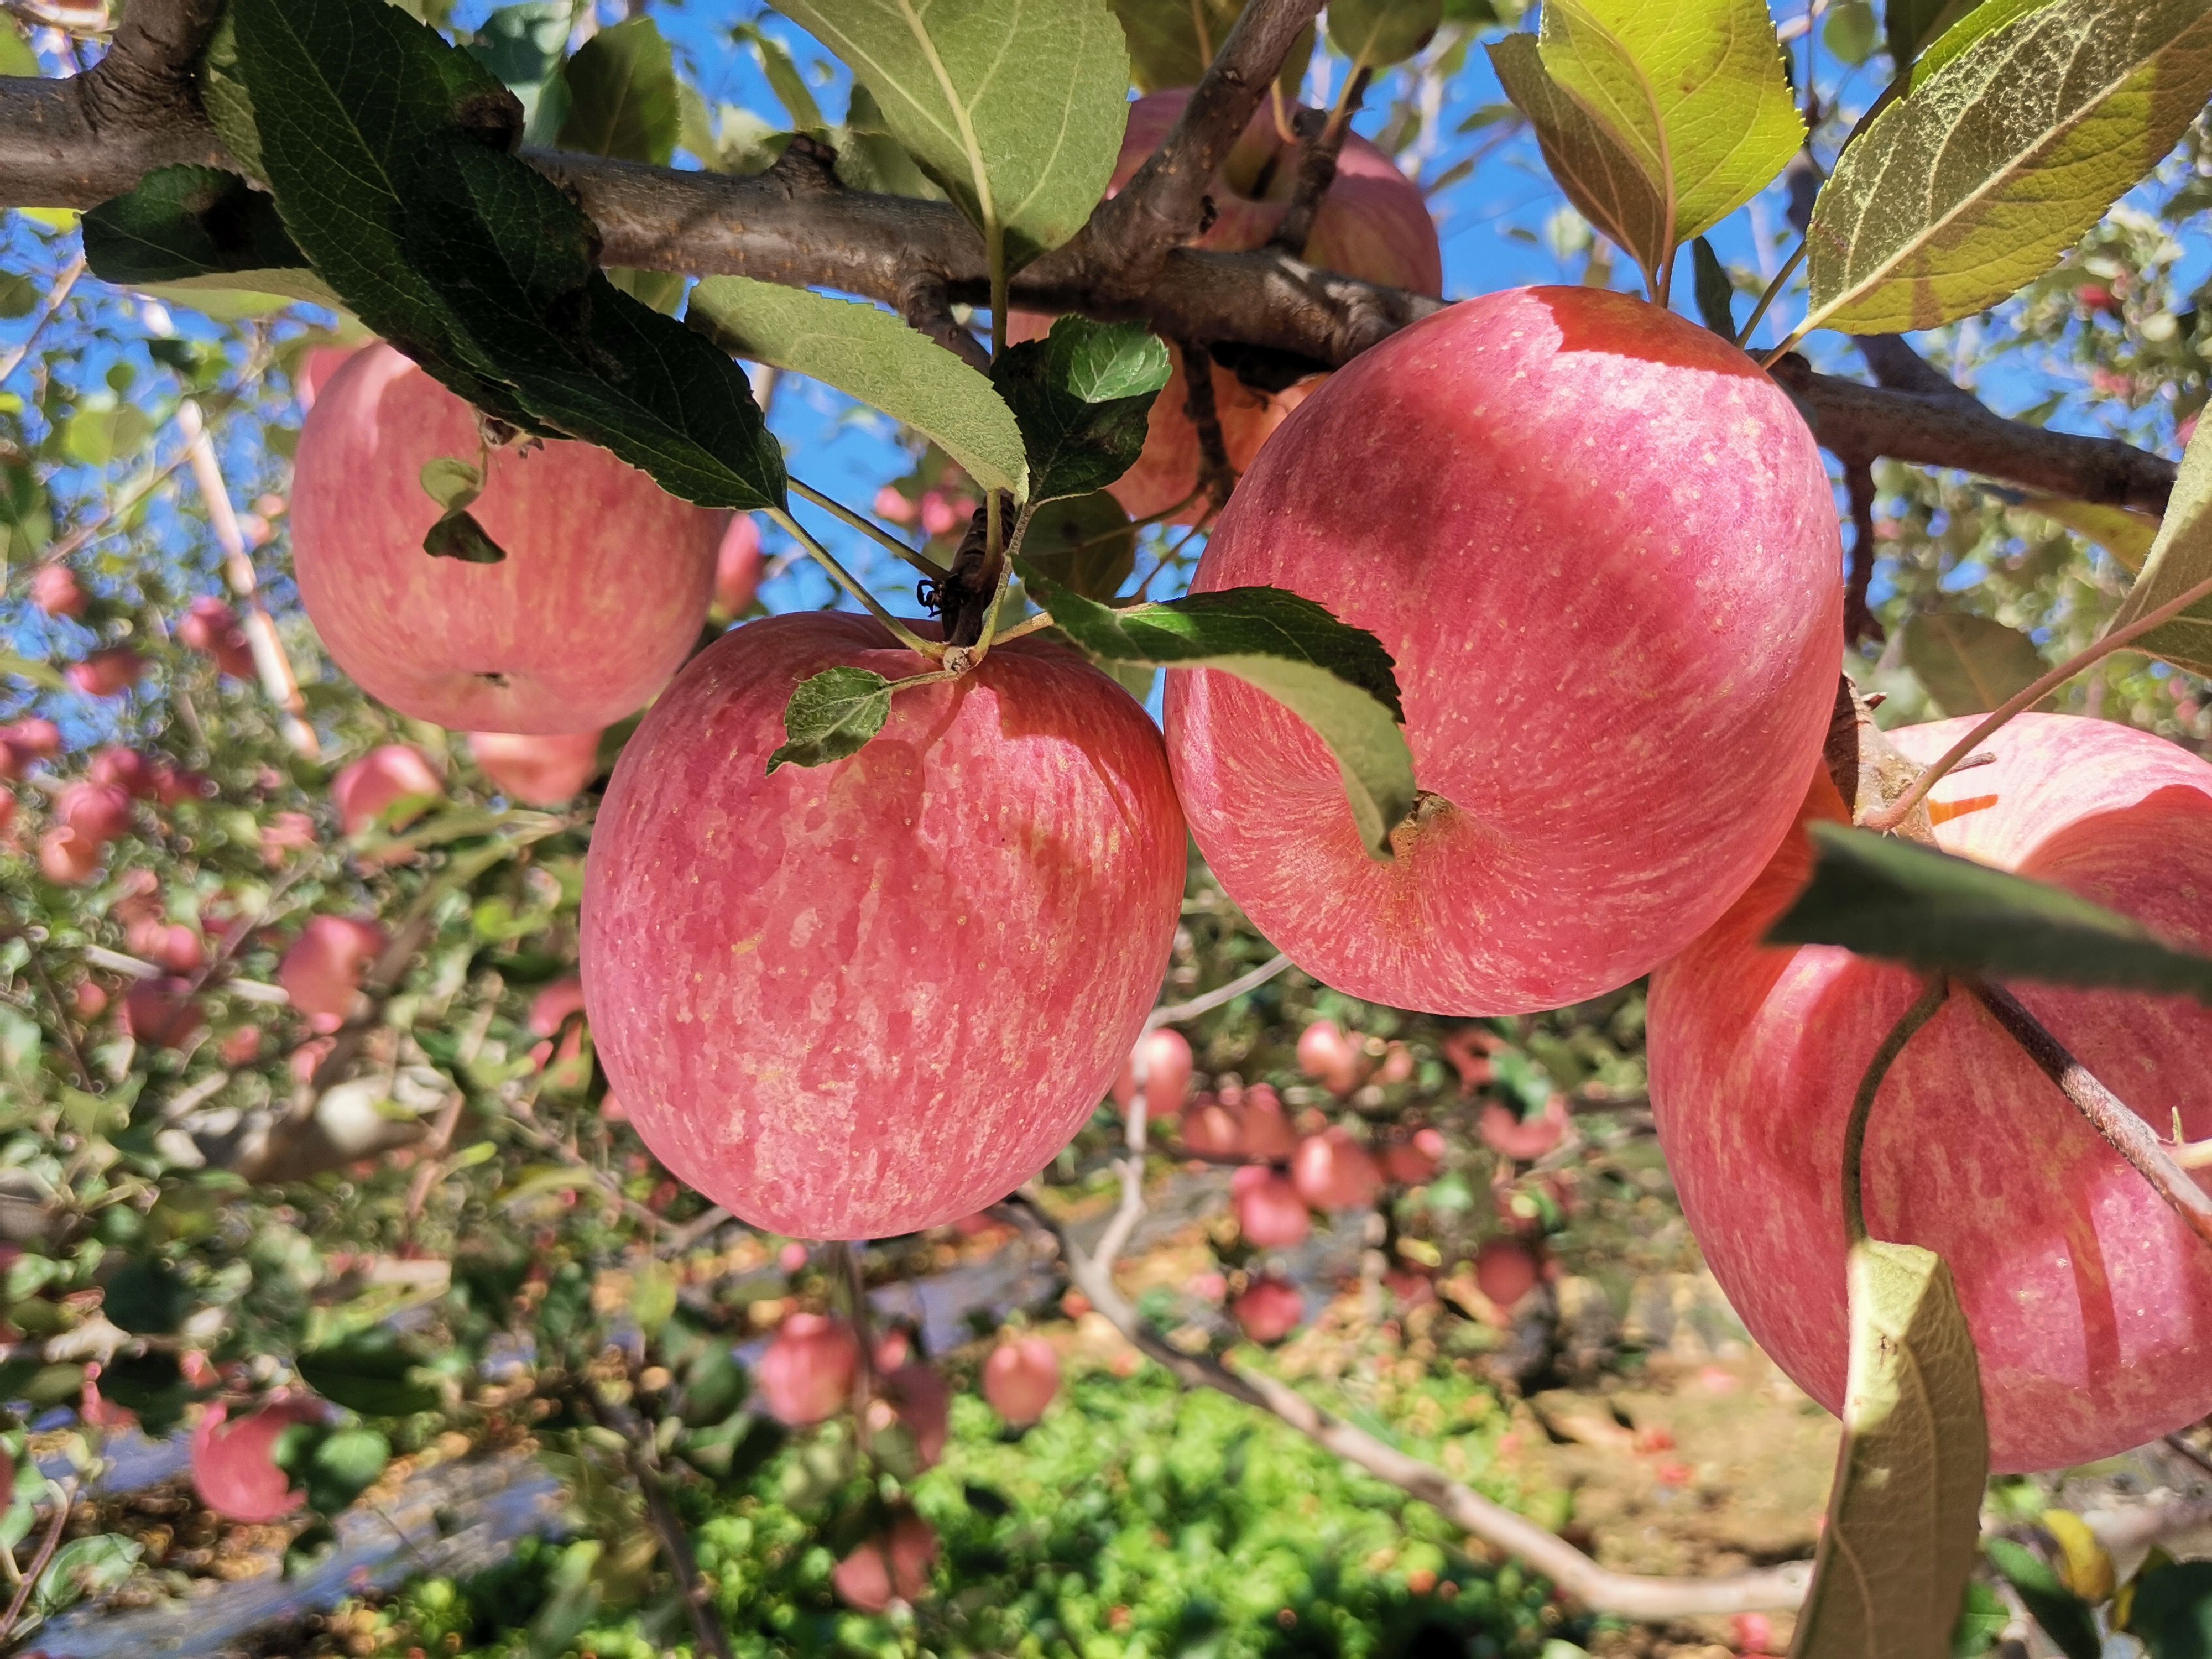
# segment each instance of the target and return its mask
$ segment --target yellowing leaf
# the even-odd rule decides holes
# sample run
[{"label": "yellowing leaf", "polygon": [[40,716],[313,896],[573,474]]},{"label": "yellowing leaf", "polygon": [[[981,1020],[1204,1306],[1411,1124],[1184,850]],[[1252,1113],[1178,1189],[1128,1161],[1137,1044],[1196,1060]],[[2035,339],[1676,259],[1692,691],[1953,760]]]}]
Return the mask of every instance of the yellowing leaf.
[{"label": "yellowing leaf", "polygon": [[2160,520],[2137,510],[2063,498],[2031,495],[2021,498],[2015,504],[2045,517],[2100,546],[2132,573],[2141,573],[2158,534]]},{"label": "yellowing leaf", "polygon": [[2212,0],[2056,0],[1980,37],[1878,116],[1844,151],[1816,204],[1808,234],[1813,304],[1808,324],[1864,334],[1929,328],[1994,305],[2046,270],[2172,146],[2212,94]]},{"label": "yellowing leaf", "polygon": [[1548,169],[1577,210],[1637,261],[1656,288],[1672,240],[1672,210],[1650,174],[1626,145],[1553,80],[1535,38],[1515,33],[1487,48],[1494,69],[1507,95],[1534,126]]},{"label": "yellowing leaf", "polygon": [[[2161,525],[2137,578],[2110,624],[2115,629],[2181,597],[2187,590],[2212,577],[2212,440],[2201,422],[2185,450]],[[2136,641],[2136,647],[2197,673],[2212,673],[2212,599],[2206,599]]]},{"label": "yellowing leaf", "polygon": [[2067,1588],[2081,1599],[2093,1604],[2111,1598],[2115,1589],[2116,1570],[2112,1559],[2083,1518],[2069,1510],[2050,1509],[2044,1511],[2041,1522],[2062,1551],[2062,1577]]},{"label": "yellowing leaf", "polygon": [[1978,1553],[1979,1510],[1987,1474],[1987,1443],[1977,1356],[1949,1273],[1934,1252],[1915,1246],[1867,1239],[1851,1248],[1847,1266],[1851,1331],[1842,1449],[1814,1575],[1792,1649],[1793,1659],[1948,1659],[1950,1638]]},{"label": "yellowing leaf", "polygon": [[1712,227],[1769,183],[1802,143],[1805,131],[1784,70],[1781,46],[1765,0],[1548,0],[1543,9],[1540,37],[1543,62],[1555,80],[1622,140],[1673,208],[1669,244],[1685,241]]}]

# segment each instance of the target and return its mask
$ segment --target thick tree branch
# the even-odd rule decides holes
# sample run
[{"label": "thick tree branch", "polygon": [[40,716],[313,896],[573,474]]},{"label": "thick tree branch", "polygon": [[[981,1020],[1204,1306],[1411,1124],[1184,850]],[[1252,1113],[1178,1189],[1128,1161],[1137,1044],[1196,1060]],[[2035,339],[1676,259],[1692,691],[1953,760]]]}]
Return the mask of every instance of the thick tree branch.
[{"label": "thick tree branch", "polygon": [[195,59],[221,12],[221,0],[133,0],[105,58],[88,73],[61,80],[0,77],[0,178],[7,181],[11,203],[87,207],[130,190],[148,170],[183,161],[222,165],[223,149],[200,111],[192,82]]}]

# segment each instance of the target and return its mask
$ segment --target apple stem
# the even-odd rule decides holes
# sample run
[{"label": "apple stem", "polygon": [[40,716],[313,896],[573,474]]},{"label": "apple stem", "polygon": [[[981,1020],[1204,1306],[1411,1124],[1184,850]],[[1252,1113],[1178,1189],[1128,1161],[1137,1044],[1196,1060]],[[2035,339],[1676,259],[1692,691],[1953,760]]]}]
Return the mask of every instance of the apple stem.
[{"label": "apple stem", "polygon": [[1948,977],[1938,975],[1929,983],[1923,994],[1883,1038],[1861,1079],[1844,1130],[1842,1167],[1844,1214],[1847,1243],[1854,1248],[1869,1238],[1863,1187],[1863,1170],[1865,1142],[1874,1103],[1885,1079],[1909,1041],[1943,1006],[1950,989]]},{"label": "apple stem", "polygon": [[804,499],[833,514],[851,527],[866,535],[928,577],[938,578],[946,574],[945,568],[924,552],[909,546],[871,519],[793,476],[788,479],[791,489]]},{"label": "apple stem", "polygon": [[891,614],[842,563],[786,509],[770,509],[770,519],[794,538],[839,585],[907,647],[933,660],[942,658],[945,647],[942,642],[925,640]]},{"label": "apple stem", "polygon": [[2207,578],[2166,604],[2110,632],[2076,655],[2037,679],[1974,726],[1924,772],[1889,806],[1861,820],[1862,827],[1880,830],[1893,830],[1927,796],[1934,786],[2007,723],[2088,667],[2168,622],[2212,593],[2212,578]]},{"label": "apple stem", "polygon": [[2021,1046],[2113,1149],[2124,1158],[2207,1243],[2212,1243],[2212,1199],[2170,1153],[2148,1123],[2089,1071],[2018,999],[2002,987],[1970,979],[1965,986],[2011,1037]]}]

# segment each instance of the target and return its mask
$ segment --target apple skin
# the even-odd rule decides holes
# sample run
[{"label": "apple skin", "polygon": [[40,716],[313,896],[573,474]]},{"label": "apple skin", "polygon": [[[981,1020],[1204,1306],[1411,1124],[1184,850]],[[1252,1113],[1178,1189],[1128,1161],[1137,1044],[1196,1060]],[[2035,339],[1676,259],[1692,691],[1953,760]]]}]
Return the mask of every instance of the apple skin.
[{"label": "apple skin", "polygon": [[128,834],[131,826],[131,802],[128,793],[114,785],[84,780],[65,786],[56,799],[56,815],[62,824],[99,843],[112,842]]},{"label": "apple skin", "polygon": [[678,1177],[764,1231],[810,1238],[883,1237],[945,1224],[996,1202],[1051,1160],[1105,1095],[1153,1005],[1178,919],[1186,869],[1183,830],[1157,729],[1122,690],[1064,648],[1026,639],[1000,647],[963,680],[899,693],[884,730],[856,754],[823,767],[766,769],[793,688],[837,664],[908,677],[929,665],[866,618],[815,612],[773,617],[733,629],[695,659],[636,729],[609,785],[592,835],[583,904],[580,961],[601,1064],[647,1145]]},{"label": "apple skin", "polygon": [[178,636],[187,647],[215,659],[220,673],[250,682],[256,675],[256,665],[239,616],[228,604],[210,595],[195,599],[178,627]]},{"label": "apple skin", "polygon": [[33,605],[47,617],[82,617],[89,601],[75,572],[66,565],[50,563],[42,565],[33,576],[28,591]]},{"label": "apple skin", "polygon": [[125,1030],[136,1042],[149,1048],[183,1048],[204,1025],[204,1016],[192,999],[191,981],[180,977],[166,976],[136,981],[125,996],[123,1018]]},{"label": "apple skin", "polygon": [[1334,1021],[1325,1018],[1314,1021],[1302,1030],[1296,1048],[1301,1073],[1319,1080],[1339,1097],[1349,1095],[1358,1085],[1364,1070],[1359,1054]]},{"label": "apple skin", "polygon": [[276,978],[295,1009],[318,1033],[335,1032],[343,1024],[365,976],[390,942],[384,929],[374,919],[319,915],[311,918],[281,960]]},{"label": "apple skin", "polygon": [[1499,1237],[1488,1240],[1479,1249],[1474,1260],[1474,1275],[1482,1294],[1503,1311],[1509,1311],[1534,1289],[1542,1277],[1542,1262],[1535,1247],[1520,1239]]},{"label": "apple skin", "polygon": [[[372,825],[394,802],[415,797],[439,798],[444,794],[444,781],[421,751],[406,744],[381,744],[340,770],[332,781],[331,793],[343,834],[350,838]],[[396,819],[391,829],[403,828],[406,819]]]},{"label": "apple skin", "polygon": [[902,1515],[884,1538],[863,1542],[836,1565],[832,1575],[832,1585],[840,1599],[857,1611],[876,1614],[886,1609],[894,1599],[917,1601],[928,1590],[930,1569],[936,1558],[939,1543],[934,1528],[918,1516]]},{"label": "apple skin", "polygon": [[1240,1231],[1249,1243],[1259,1249],[1285,1249],[1303,1241],[1310,1231],[1311,1219],[1305,1201],[1290,1179],[1262,1165],[1247,1165],[1236,1170],[1231,1179],[1233,1203]]},{"label": "apple skin", "polygon": [[98,872],[104,842],[64,824],[47,830],[39,839],[38,855],[41,873],[47,880],[59,886],[87,885]]},{"label": "apple skin", "polygon": [[1840,544],[1832,489],[1812,436],[1786,395],[1745,356],[1709,331],[1624,295],[1554,287],[1512,290],[1462,302],[1405,329],[1335,374],[1267,446],[1224,511],[1193,583],[1201,592],[1259,583],[1289,587],[1377,635],[1395,662],[1423,810],[1395,834],[1394,862],[1370,860],[1357,836],[1336,761],[1310,728],[1267,696],[1215,670],[1170,671],[1164,697],[1170,752],[1194,836],[1222,885],[1261,933],[1316,979],[1359,999],[1434,1013],[1482,1016],[1562,1007],[1629,982],[1689,943],[1747,886],[1789,827],[1830,720],[1841,640]]},{"label": "apple skin", "polygon": [[772,1415],[787,1426],[797,1427],[819,1423],[843,1410],[850,1397],[860,1358],[860,1346],[848,1325],[821,1315],[800,1313],[786,1317],[756,1367],[756,1378],[763,1402]]},{"label": "apple skin", "polygon": [[[1977,1342],[1996,1470],[2024,1473],[2088,1462],[2142,1444],[2212,1412],[2212,1255],[1970,996],[1956,992],[1893,1065],[1873,1110],[1866,1147],[1863,1199],[1874,1237],[1929,1246],[1947,1260]],[[1722,922],[1654,976],[1648,1018],[1650,1088],[1656,1127],[1687,1218],[1712,1269],[1754,1338],[1800,1385],[1833,1411],[1841,1404],[1846,1370],[1846,1312],[1840,1168],[1843,1129],[1855,1091],[1877,1043],[1919,994],[1914,974],[1828,947],[1764,949],[1758,941],[1802,884],[1810,852],[1797,833]],[[2084,717],[2022,714],[1984,744],[1996,763],[1946,777],[1933,792],[1938,842],[1951,851],[2064,887],[2131,916],[2189,948],[2212,949],[2212,766],[2158,737]],[[2212,1010],[2178,998],[2072,990],[2021,981],[2010,988],[2056,1036],[2161,1135],[2212,1136]],[[1913,760],[1931,762],[1974,723],[1962,718],[1890,732]],[[1812,785],[1807,812],[1842,820],[1844,806],[1824,773]]]},{"label": "apple skin", "polygon": [[561,733],[606,726],[642,707],[684,661],[704,621],[726,516],[665,495],[647,476],[594,446],[565,441],[491,453],[485,489],[469,511],[507,557],[482,565],[425,554],[422,540],[441,514],[418,479],[423,464],[443,456],[475,465],[481,448],[476,412],[395,350],[380,344],[358,352],[321,386],[301,432],[292,501],[295,567],[302,600],[330,653],[367,692],[404,713],[459,730]]},{"label": "apple skin", "polygon": [[513,800],[533,806],[550,806],[568,802],[599,775],[599,731],[533,736],[496,732],[472,732],[468,738],[471,756],[488,779]]},{"label": "apple skin", "polygon": [[1334,1212],[1370,1208],[1384,1184],[1382,1173],[1373,1157],[1341,1127],[1332,1127],[1321,1133],[1307,1137],[1298,1144],[1291,1164],[1292,1182],[1303,1199],[1315,1208]]},{"label": "apple skin", "polygon": [[1298,1149],[1298,1138],[1285,1115],[1279,1097],[1272,1086],[1260,1083],[1249,1091],[1243,1103],[1235,1151],[1244,1158],[1277,1162],[1290,1160]]},{"label": "apple skin", "polygon": [[982,1391],[988,1404],[1010,1425],[1023,1428],[1039,1420],[1060,1389],[1060,1371],[1057,1353],[1044,1338],[1032,1335],[1002,1340],[986,1361],[982,1374]]},{"label": "apple skin", "polygon": [[295,1424],[322,1422],[325,1414],[319,1401],[302,1397],[274,1398],[251,1414],[234,1422],[228,1420],[228,1408],[220,1403],[210,1406],[191,1435],[191,1467],[193,1486],[208,1509],[226,1519],[240,1523],[262,1524],[278,1520],[302,1508],[305,1495],[290,1487],[289,1475],[273,1462],[276,1445],[286,1430]]},{"label": "apple skin", "polygon": [[1135,1059],[1139,1053],[1146,1058],[1146,1075],[1144,1087],[1148,1118],[1157,1121],[1180,1112],[1194,1073],[1194,1055],[1188,1042],[1180,1032],[1164,1026],[1142,1036],[1114,1084],[1111,1098],[1126,1110],[1136,1096]]},{"label": "apple skin", "polygon": [[146,659],[127,647],[113,646],[94,650],[82,661],[67,665],[65,674],[71,685],[88,696],[104,698],[121,696],[137,684],[145,672]]},{"label": "apple skin", "polygon": [[[1437,236],[1422,192],[1380,149],[1353,132],[1345,139],[1335,179],[1316,215],[1304,258],[1310,265],[1433,295],[1442,289],[1442,260]],[[1263,102],[1209,188],[1214,222],[1191,246],[1225,252],[1257,251],[1274,234],[1287,210],[1296,179],[1296,148],[1283,144],[1270,105]],[[1133,518],[1146,519],[1187,501],[1198,486],[1201,453],[1196,429],[1187,415],[1188,384],[1178,358],[1152,406],[1142,456],[1109,489]],[[1240,473],[1248,469],[1262,445],[1325,376],[1310,376],[1273,395],[1245,384],[1218,363],[1212,371],[1216,407],[1230,463]],[[1171,89],[1141,97],[1130,106],[1124,140],[1108,194],[1118,191],[1165,138],[1192,94]],[[1008,334],[1011,342],[1044,337],[1052,319],[1016,312]],[[1170,521],[1195,524],[1211,507],[1202,498],[1182,507]],[[1264,196],[1249,192],[1265,177]]]},{"label": "apple skin", "polygon": [[757,521],[750,514],[733,514],[718,544],[713,592],[713,611],[720,616],[733,619],[744,614],[754,599],[762,574],[762,540]]},{"label": "apple skin", "polygon": [[1247,1339],[1263,1345],[1278,1342],[1297,1329],[1304,1319],[1304,1299],[1296,1286],[1279,1276],[1270,1274],[1255,1278],[1245,1291],[1231,1304],[1231,1311]]}]

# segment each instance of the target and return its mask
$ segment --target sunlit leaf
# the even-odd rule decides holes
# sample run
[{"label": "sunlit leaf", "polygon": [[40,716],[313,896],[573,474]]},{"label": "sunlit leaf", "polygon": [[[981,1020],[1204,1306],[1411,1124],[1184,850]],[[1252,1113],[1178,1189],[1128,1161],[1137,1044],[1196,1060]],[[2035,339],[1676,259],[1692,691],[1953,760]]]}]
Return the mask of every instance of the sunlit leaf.
[{"label": "sunlit leaf", "polygon": [[1814,1575],[1791,1650],[1796,1659],[1946,1659],[1975,1559],[1988,1456],[1978,1358],[1949,1272],[1938,1255],[1917,1246],[1864,1239],[1852,1247],[1846,1260],[1850,1329],[1842,1446]]},{"label": "sunlit leaf", "polygon": [[1045,340],[1024,342],[1002,353],[993,368],[993,382],[1012,411],[1026,447],[1031,498],[1039,501],[1094,492],[1115,482],[1135,462],[1146,441],[1152,405],[1170,373],[1165,345],[1138,324],[1103,325],[1075,316],[1058,319]]},{"label": "sunlit leaf", "polygon": [[2212,94],[2212,9],[2202,0],[2054,0],[1979,38],[1879,114],[1844,151],[1817,202],[1810,227],[1811,324],[1863,333],[1924,329],[1984,309],[2043,273],[2172,146]]},{"label": "sunlit leaf", "polygon": [[890,681],[873,672],[841,665],[808,678],[793,691],[784,714],[787,741],[770,754],[766,769],[770,775],[783,765],[820,766],[855,753],[882,729],[890,710]]},{"label": "sunlit leaf", "polygon": [[[2113,617],[2111,627],[2119,628],[2180,598],[2191,588],[2212,578],[2212,439],[2201,422],[2185,453],[2164,517],[2138,576]],[[2137,647],[2197,673],[2212,673],[2212,597],[2206,598],[2135,641]]]}]

